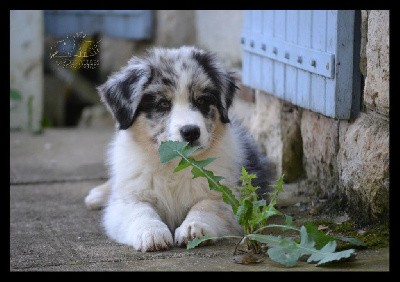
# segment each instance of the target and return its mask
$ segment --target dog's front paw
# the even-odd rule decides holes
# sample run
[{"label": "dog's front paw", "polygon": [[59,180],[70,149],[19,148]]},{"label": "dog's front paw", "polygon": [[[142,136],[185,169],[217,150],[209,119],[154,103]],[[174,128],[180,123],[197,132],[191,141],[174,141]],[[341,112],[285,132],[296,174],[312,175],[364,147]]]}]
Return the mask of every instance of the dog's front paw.
[{"label": "dog's front paw", "polygon": [[133,230],[132,242],[131,243],[135,249],[139,251],[146,252],[159,251],[168,249],[173,246],[173,240],[172,235],[166,224],[160,221],[154,221],[150,223],[146,222],[145,226],[139,229]]},{"label": "dog's front paw", "polygon": [[195,238],[199,238],[199,239],[203,238],[206,234],[210,236],[215,238],[216,234],[213,230],[208,224],[199,222],[192,221],[190,222],[183,222],[181,226],[175,230],[175,245],[178,246],[183,246],[187,245],[187,243]]}]

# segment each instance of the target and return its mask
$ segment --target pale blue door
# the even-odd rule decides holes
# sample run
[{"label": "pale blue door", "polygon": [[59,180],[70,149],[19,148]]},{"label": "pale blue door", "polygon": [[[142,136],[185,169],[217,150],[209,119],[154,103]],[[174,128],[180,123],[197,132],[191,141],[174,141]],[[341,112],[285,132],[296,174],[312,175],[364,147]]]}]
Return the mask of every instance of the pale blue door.
[{"label": "pale blue door", "polygon": [[242,37],[243,57],[243,84],[261,90],[297,105],[333,118],[342,119],[349,119],[359,112],[360,102],[359,42],[360,38],[359,29],[359,11],[349,10],[344,11],[336,10],[270,10],[268,11],[245,11]]}]

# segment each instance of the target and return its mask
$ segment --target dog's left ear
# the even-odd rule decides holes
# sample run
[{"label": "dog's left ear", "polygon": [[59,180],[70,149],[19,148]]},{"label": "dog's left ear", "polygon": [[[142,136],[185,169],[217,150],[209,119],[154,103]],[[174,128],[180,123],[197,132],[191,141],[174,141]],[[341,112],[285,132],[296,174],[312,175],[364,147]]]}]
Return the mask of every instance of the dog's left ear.
[{"label": "dog's left ear", "polygon": [[223,94],[221,98],[223,100],[223,104],[220,110],[221,120],[221,121],[225,123],[229,123],[230,121],[228,115],[228,111],[231,105],[237,91],[239,89],[237,85],[237,79],[234,72],[227,72],[223,74],[224,85],[224,89]]},{"label": "dog's left ear", "polygon": [[135,112],[141,99],[142,93],[140,84],[143,84],[146,79],[146,67],[138,62],[132,60],[127,64],[129,65],[118,72],[109,77],[109,79],[103,84],[97,88],[102,101],[113,115],[119,125],[119,129],[125,130],[131,126],[134,121],[135,116]]}]

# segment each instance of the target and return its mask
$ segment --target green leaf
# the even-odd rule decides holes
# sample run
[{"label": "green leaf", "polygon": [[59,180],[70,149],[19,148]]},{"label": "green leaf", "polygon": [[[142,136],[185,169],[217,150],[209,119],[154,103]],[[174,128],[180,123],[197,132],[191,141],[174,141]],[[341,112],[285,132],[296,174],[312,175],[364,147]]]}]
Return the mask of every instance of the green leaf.
[{"label": "green leaf", "polygon": [[258,207],[265,206],[266,204],[266,200],[256,200],[258,201],[253,201],[253,206]]},{"label": "green leaf", "polygon": [[293,222],[293,218],[291,216],[284,214],[285,218],[285,223],[283,224],[289,228],[284,228],[287,230],[288,230],[294,227]]},{"label": "green leaf", "polygon": [[174,172],[177,172],[186,168],[190,166],[190,162],[186,161],[185,159],[181,159],[180,163],[178,165],[174,170]]},{"label": "green leaf", "polygon": [[286,266],[290,267],[296,265],[297,262],[301,255],[301,252],[298,250],[289,250],[285,248],[277,247],[273,247],[269,249],[268,249],[267,253],[271,259]]},{"label": "green leaf", "polygon": [[192,249],[196,247],[203,242],[211,239],[211,237],[207,234],[202,238],[201,239],[197,238],[197,237],[192,240],[188,242],[187,247],[187,249]]},{"label": "green leaf", "polygon": [[319,249],[320,249],[328,243],[335,240],[335,238],[331,236],[327,235],[323,232],[319,230],[318,229],[317,227],[310,222],[308,222],[304,225],[306,229],[308,234],[315,242],[316,248]]},{"label": "green leaf", "polygon": [[267,235],[254,234],[250,234],[245,237],[251,240],[255,240],[261,243],[268,244],[270,247],[267,253],[271,259],[286,266],[293,266],[302,255],[310,255],[307,262],[318,262],[318,266],[331,262],[343,260],[355,255],[354,250],[352,249],[340,252],[335,252],[336,246],[336,241],[330,241],[320,250],[316,249],[314,240],[309,235],[305,226],[302,226],[300,230],[300,245],[291,239]]},{"label": "green leaf", "polygon": [[333,236],[327,235],[323,232],[319,230],[318,229],[315,225],[308,221],[305,225],[307,232],[312,239],[316,242],[316,249],[320,249],[324,246],[329,242],[336,240],[347,242],[356,246],[365,246],[365,244],[355,238],[339,236]]},{"label": "green leaf", "polygon": [[268,219],[270,217],[274,215],[281,215],[282,213],[276,209],[275,208],[274,206],[270,205],[268,205],[264,212],[265,213],[265,217]]},{"label": "green leaf", "polygon": [[243,226],[247,226],[248,224],[248,222],[252,214],[253,205],[249,198],[245,198],[242,202],[240,206],[238,208],[236,215],[238,223]]},{"label": "green leaf", "polygon": [[224,178],[220,176],[215,176],[214,173],[202,168],[214,160],[213,158],[209,158],[205,160],[196,161],[188,156],[196,151],[200,147],[187,147],[188,143],[187,142],[169,141],[165,141],[167,142],[162,142],[159,148],[160,161],[164,163],[168,162],[180,156],[185,161],[181,161],[176,170],[178,171],[188,167],[187,162],[192,166],[192,170],[193,178],[202,177],[207,178],[210,189],[218,191],[222,193],[222,198],[227,204],[231,205],[233,210],[235,214],[239,205],[239,202],[228,187],[218,184]]},{"label": "green leaf", "polygon": [[161,163],[166,163],[180,156],[179,152],[181,152],[188,144],[188,142],[168,141],[164,141],[166,142],[162,142],[158,149]]},{"label": "green leaf", "polygon": [[320,250],[319,251],[314,253],[308,258],[307,262],[309,263],[314,262],[318,262],[316,266],[321,266],[326,264],[328,263],[340,261],[344,259],[350,258],[350,257],[355,255],[355,253],[354,249],[345,250],[340,252],[335,252],[336,246],[336,241],[332,241],[327,244]]},{"label": "green leaf", "polygon": [[310,254],[315,251],[316,251],[315,246],[315,242],[312,238],[307,232],[307,228],[306,230],[305,226],[302,226],[300,230],[300,243],[299,247],[301,247],[302,251],[302,255],[309,254]]},{"label": "green leaf", "polygon": [[271,246],[279,245],[282,240],[281,236],[266,235],[260,234],[249,234],[245,236],[250,240],[258,241],[258,242],[270,245]]},{"label": "green leaf", "polygon": [[193,163],[197,166],[201,168],[203,168],[215,160],[217,158],[206,158],[208,159],[198,161],[194,160],[193,159]]},{"label": "green leaf", "polygon": [[[185,146],[182,150],[181,152],[184,156],[189,157],[191,155],[201,147],[199,146],[192,146],[194,147],[189,146]],[[185,143],[184,141],[183,143]]]},{"label": "green leaf", "polygon": [[205,177],[206,176],[204,172],[205,171],[203,171],[197,167],[194,167],[193,165],[191,172],[193,176],[193,178],[201,177]]}]

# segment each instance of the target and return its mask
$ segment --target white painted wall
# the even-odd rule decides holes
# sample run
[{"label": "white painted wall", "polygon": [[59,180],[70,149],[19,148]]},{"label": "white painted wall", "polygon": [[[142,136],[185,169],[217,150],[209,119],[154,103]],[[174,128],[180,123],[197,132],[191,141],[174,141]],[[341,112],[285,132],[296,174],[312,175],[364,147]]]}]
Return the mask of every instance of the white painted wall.
[{"label": "white painted wall", "polygon": [[226,65],[237,67],[241,65],[241,47],[240,40],[242,29],[243,18],[242,11],[238,10],[196,10],[195,24],[197,37],[197,44],[201,47],[211,51],[216,52]]},{"label": "white painted wall", "polygon": [[10,88],[18,91],[22,96],[22,100],[16,103],[10,104],[10,129],[29,129],[34,132],[40,130],[41,119],[42,115],[43,71],[43,11],[22,11],[10,10]]}]

